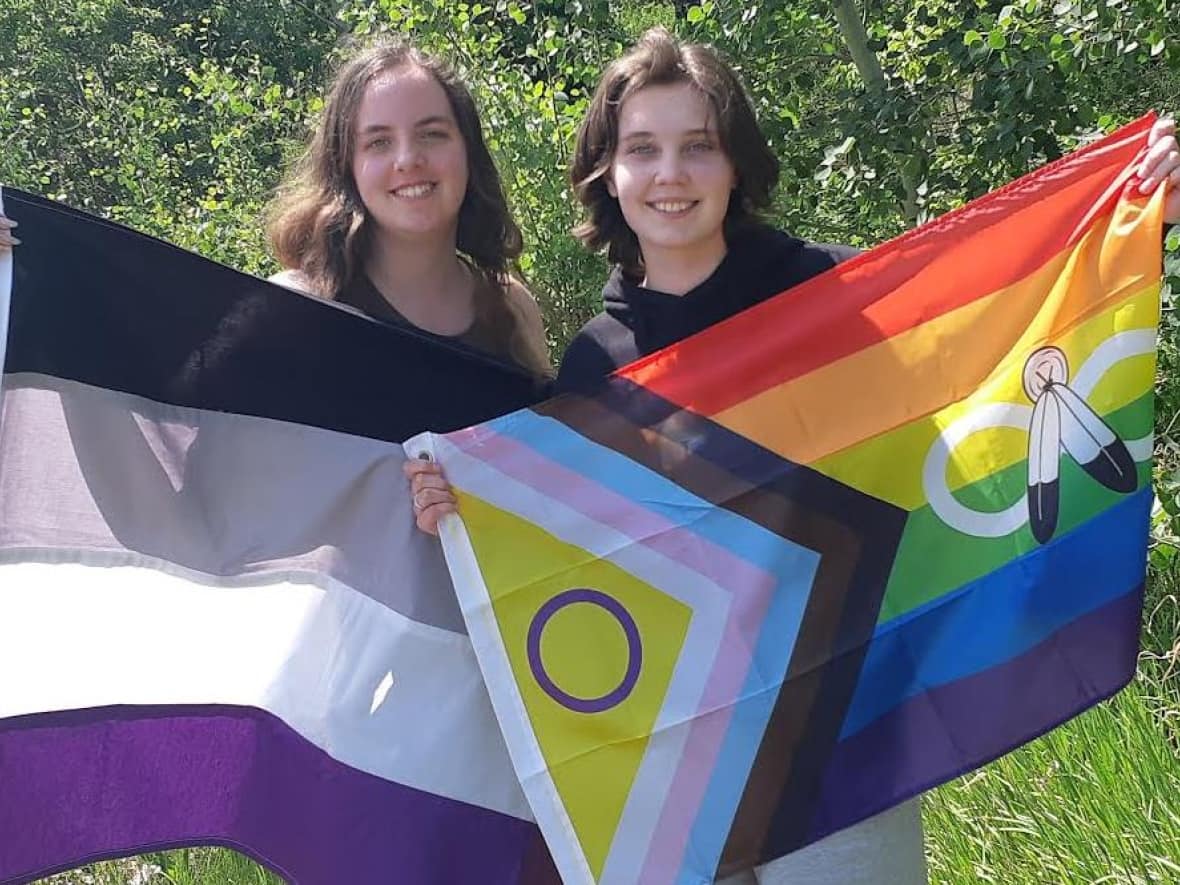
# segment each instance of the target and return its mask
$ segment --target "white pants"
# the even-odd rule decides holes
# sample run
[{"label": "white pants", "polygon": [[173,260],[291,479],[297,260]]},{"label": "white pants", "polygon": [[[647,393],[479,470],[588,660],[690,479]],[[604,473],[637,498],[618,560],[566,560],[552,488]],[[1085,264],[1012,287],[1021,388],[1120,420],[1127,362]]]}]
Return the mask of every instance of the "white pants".
[{"label": "white pants", "polygon": [[915,798],[760,867],[718,880],[717,885],[923,885],[927,882],[919,799]]}]

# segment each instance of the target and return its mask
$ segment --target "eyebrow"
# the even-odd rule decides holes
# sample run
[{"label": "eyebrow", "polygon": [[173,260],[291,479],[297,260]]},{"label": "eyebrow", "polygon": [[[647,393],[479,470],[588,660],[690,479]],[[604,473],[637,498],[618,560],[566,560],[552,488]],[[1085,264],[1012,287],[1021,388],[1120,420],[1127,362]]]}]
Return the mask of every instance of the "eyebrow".
[{"label": "eyebrow", "polygon": [[[716,135],[716,131],[712,128],[702,127],[684,131],[679,134],[686,137],[703,135],[712,136]],[[621,137],[622,141],[641,138],[649,138],[653,137],[654,133],[645,130],[641,131],[627,133]]]},{"label": "eyebrow", "polygon": [[457,121],[448,116],[442,115],[434,115],[421,119],[415,123],[415,127],[419,127],[442,124],[457,126]]},{"label": "eyebrow", "polygon": [[[443,115],[435,115],[418,120],[414,125],[415,128],[443,124],[457,127],[457,122],[451,118]],[[381,123],[367,125],[359,134],[366,135],[390,130],[394,127]]]}]

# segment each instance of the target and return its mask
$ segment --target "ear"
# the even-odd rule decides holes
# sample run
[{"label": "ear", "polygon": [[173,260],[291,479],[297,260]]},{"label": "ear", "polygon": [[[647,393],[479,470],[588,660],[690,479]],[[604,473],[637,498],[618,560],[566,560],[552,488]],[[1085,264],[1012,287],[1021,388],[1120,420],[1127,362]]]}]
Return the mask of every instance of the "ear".
[{"label": "ear", "polygon": [[603,177],[608,193],[611,197],[617,199],[618,195],[617,188],[614,181],[614,166],[613,163],[606,171]]}]

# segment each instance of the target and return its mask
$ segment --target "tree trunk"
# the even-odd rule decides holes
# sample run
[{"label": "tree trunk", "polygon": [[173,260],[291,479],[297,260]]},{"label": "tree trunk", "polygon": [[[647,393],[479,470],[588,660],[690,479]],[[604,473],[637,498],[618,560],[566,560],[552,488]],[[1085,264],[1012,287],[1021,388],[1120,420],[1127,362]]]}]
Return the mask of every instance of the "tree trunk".
[{"label": "tree trunk", "polygon": [[[869,40],[856,0],[837,0],[833,4],[833,9],[843,40],[870,94],[883,95],[885,91],[885,77],[878,58],[869,46]],[[897,164],[905,195],[903,209],[905,216],[911,225],[917,222],[917,182],[902,162]]]}]

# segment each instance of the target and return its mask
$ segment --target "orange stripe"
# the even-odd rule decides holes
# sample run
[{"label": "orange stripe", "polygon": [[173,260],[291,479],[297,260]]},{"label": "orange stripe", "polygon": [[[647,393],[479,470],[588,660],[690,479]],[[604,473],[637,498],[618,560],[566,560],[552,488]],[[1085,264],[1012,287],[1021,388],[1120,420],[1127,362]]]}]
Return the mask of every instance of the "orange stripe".
[{"label": "orange stripe", "polygon": [[618,373],[665,398],[704,415],[714,415],[764,391],[871,346],[1022,280],[1095,227],[1104,228],[1132,176],[1133,164],[1141,152],[1154,117],[1148,116],[1108,137],[790,290],[790,296],[775,298],[688,339],[627,366]]},{"label": "orange stripe", "polygon": [[1024,361],[1031,351],[1159,280],[1161,263],[1160,240],[1162,190],[1145,206],[1139,201],[1123,201],[1105,225],[1087,232],[1080,243],[1058,254],[1027,279],[799,378],[770,389],[714,416],[714,420],[797,463],[810,464],[826,456],[919,419],[964,398]]},{"label": "orange stripe", "polygon": [[[837,481],[910,511],[927,503],[923,466],[935,439],[958,420],[988,404],[1005,403],[1031,406],[1023,387],[1023,365],[1011,362],[1007,372],[1000,370],[968,398],[816,461],[810,466]],[[1115,335],[1132,330],[1154,330],[1159,316],[1159,283],[1157,279],[1139,293],[1108,308],[1049,342],[1064,351],[1073,379],[1095,349]],[[993,427],[979,430],[957,445],[944,478],[950,491],[969,486],[1028,457],[1029,439],[1027,430]],[[1124,407],[1152,389],[1154,378],[1154,354],[1147,354],[1122,361],[1105,373],[1100,384],[1084,398],[1102,417]]]}]

